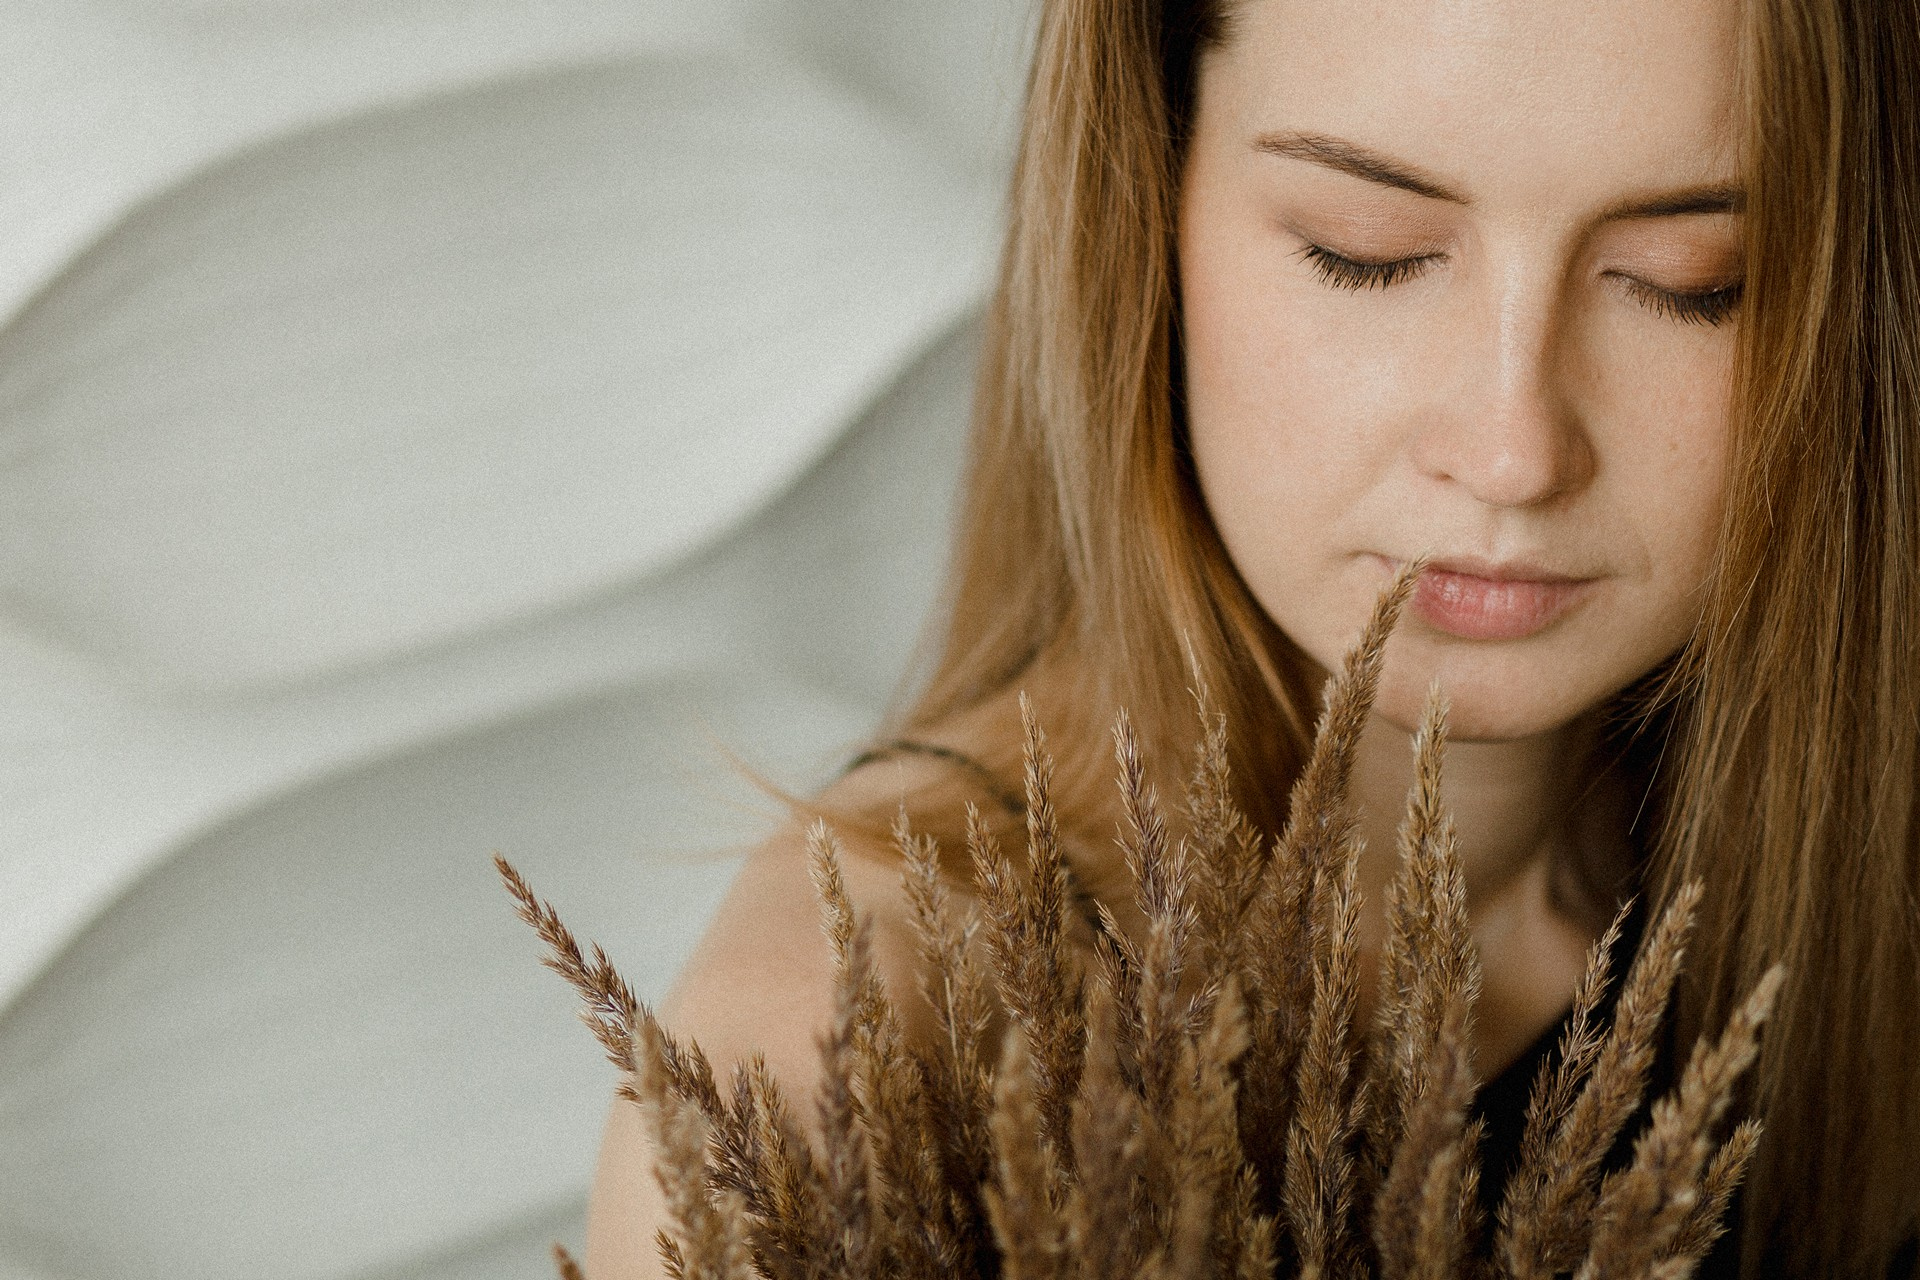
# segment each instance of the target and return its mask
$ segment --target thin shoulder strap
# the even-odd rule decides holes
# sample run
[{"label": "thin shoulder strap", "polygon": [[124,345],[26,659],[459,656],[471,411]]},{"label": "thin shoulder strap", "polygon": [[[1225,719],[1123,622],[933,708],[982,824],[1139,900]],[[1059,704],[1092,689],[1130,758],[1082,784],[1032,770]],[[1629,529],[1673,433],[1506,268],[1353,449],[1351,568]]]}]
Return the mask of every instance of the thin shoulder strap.
[{"label": "thin shoulder strap", "polygon": [[1019,793],[1005,785],[998,774],[970,755],[949,747],[912,739],[894,739],[858,754],[842,772],[849,773],[865,765],[901,755],[912,755],[939,760],[958,767],[971,774],[989,796],[1012,816],[1024,819],[1027,807]]}]

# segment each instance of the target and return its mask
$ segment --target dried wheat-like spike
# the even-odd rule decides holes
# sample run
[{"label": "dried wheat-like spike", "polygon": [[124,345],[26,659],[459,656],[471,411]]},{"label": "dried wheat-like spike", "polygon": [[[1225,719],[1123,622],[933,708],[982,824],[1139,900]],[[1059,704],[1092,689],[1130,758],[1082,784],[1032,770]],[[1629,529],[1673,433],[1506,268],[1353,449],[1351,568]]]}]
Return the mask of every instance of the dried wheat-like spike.
[{"label": "dried wheat-like spike", "polygon": [[822,1157],[823,1182],[832,1223],[825,1273],[857,1278],[876,1274],[876,1248],[873,1214],[875,1173],[867,1134],[861,1122],[853,1084],[858,1076],[863,1017],[861,985],[867,960],[867,932],[855,925],[839,950],[832,1021],[820,1044],[822,1071],[816,1104]]},{"label": "dried wheat-like spike", "polygon": [[1073,1273],[1064,1223],[1055,1200],[1057,1158],[1049,1151],[1038,1104],[1033,1061],[1018,1026],[1009,1031],[997,1071],[991,1130],[994,1139],[995,1179],[984,1191],[993,1231],[1001,1254],[1001,1274],[1004,1280],[1067,1280]]},{"label": "dried wheat-like spike", "polygon": [[585,1273],[579,1264],[564,1247],[556,1242],[552,1247],[552,1255],[559,1280],[586,1280]]},{"label": "dried wheat-like spike", "polygon": [[1119,843],[1136,889],[1137,904],[1149,927],[1146,947],[1138,962],[1138,1062],[1145,1103],[1152,1112],[1166,1110],[1174,1075],[1179,1059],[1179,1041],[1192,1029],[1181,999],[1190,936],[1193,929],[1193,909],[1188,900],[1184,846],[1171,843],[1157,799],[1148,782],[1129,718],[1122,712],[1115,726],[1115,749],[1125,826]]},{"label": "dried wheat-like spike", "polygon": [[[1382,955],[1371,1062],[1370,1173],[1384,1178],[1417,1101],[1435,1086],[1435,1074],[1455,1070],[1454,1051],[1443,1044],[1443,1028],[1450,1016],[1458,1022],[1452,1033],[1462,1046],[1472,1042],[1471,1007],[1479,995],[1480,973],[1467,911],[1465,879],[1450,818],[1441,804],[1440,784],[1447,730],[1447,707],[1437,688],[1431,694],[1415,739],[1416,775],[1401,833],[1402,867],[1387,897],[1387,931]],[[1470,1073],[1460,1086],[1472,1094]]]},{"label": "dried wheat-like spike", "polygon": [[1763,1128],[1760,1121],[1750,1118],[1741,1122],[1715,1153],[1700,1181],[1699,1202],[1675,1235],[1672,1247],[1674,1261],[1685,1264],[1690,1269],[1702,1261],[1727,1229],[1725,1217],[1732,1200],[1758,1147]]},{"label": "dried wheat-like spike", "polygon": [[[1501,1260],[1515,1280],[1531,1280],[1571,1270],[1588,1250],[1597,1196],[1595,1181],[1605,1156],[1641,1100],[1654,1054],[1654,1039],[1671,996],[1702,890],[1697,880],[1681,887],[1649,934],[1624,983],[1609,1032],[1593,1057],[1592,1071],[1555,1132],[1542,1143],[1532,1134],[1523,1144],[1523,1164],[1510,1184],[1500,1214],[1502,1229],[1498,1247]],[[1525,1161],[1536,1148],[1545,1154],[1531,1168]]]},{"label": "dried wheat-like spike", "polygon": [[533,927],[549,949],[544,963],[567,980],[586,1004],[581,1015],[622,1075],[620,1096],[644,1107],[638,1047],[644,1040],[656,1045],[666,1089],[699,1112],[709,1132],[713,1165],[707,1174],[715,1187],[738,1195],[750,1219],[759,1224],[753,1235],[762,1240],[782,1219],[763,1199],[768,1181],[750,1124],[751,1110],[740,1106],[730,1107],[721,1097],[708,1062],[697,1044],[682,1045],[661,1027],[650,1010],[636,999],[601,947],[593,946],[589,958],[552,906],[537,897],[520,873],[497,854],[494,862],[522,918]]},{"label": "dried wheat-like spike", "polygon": [[1352,1233],[1356,1171],[1353,1144],[1355,1061],[1353,1027],[1358,975],[1358,836],[1349,832],[1347,850],[1336,874],[1322,877],[1314,895],[1312,944],[1313,990],[1306,1044],[1300,1058],[1296,1106],[1288,1136],[1283,1197],[1302,1271],[1332,1276],[1350,1275],[1355,1263]]},{"label": "dried wheat-like spike", "polygon": [[1468,1252],[1468,1257],[1461,1260],[1458,1276],[1491,1276],[1495,1273],[1484,1257],[1484,1215],[1481,1187],[1481,1146],[1486,1125],[1484,1119],[1475,1119],[1467,1127],[1458,1144],[1463,1154],[1463,1162],[1458,1181],[1455,1234]]},{"label": "dried wheat-like spike", "polygon": [[656,1249],[662,1260],[664,1272],[668,1280],[686,1280],[686,1261],[679,1246],[671,1235],[665,1229],[656,1230],[654,1238]]},{"label": "dried wheat-like spike", "polygon": [[825,1175],[791,1117],[783,1095],[763,1056],[757,1053],[733,1072],[734,1114],[747,1139],[743,1149],[730,1152],[722,1142],[716,1184],[738,1190],[747,1205],[757,1266],[774,1280],[810,1280],[830,1274],[826,1243],[834,1237]]},{"label": "dried wheat-like spike", "polygon": [[1349,797],[1352,768],[1359,741],[1372,710],[1388,640],[1424,566],[1424,561],[1405,565],[1378,600],[1357,644],[1346,654],[1341,675],[1332,682],[1317,728],[1313,751],[1291,797],[1287,829],[1282,841],[1282,856],[1305,862],[1317,872],[1335,872],[1353,821]]},{"label": "dried wheat-like spike", "polygon": [[1611,960],[1634,906],[1631,899],[1621,906],[1607,929],[1589,949],[1580,981],[1576,986],[1566,1028],[1559,1042],[1559,1060],[1553,1070],[1541,1070],[1531,1088],[1519,1161],[1511,1182],[1510,1197],[1516,1206],[1522,1192],[1529,1197],[1540,1193],[1553,1158],[1553,1145],[1605,1041],[1605,1029],[1597,1022],[1598,1008],[1610,982]]},{"label": "dried wheat-like spike", "polygon": [[1407,565],[1381,596],[1361,636],[1331,686],[1308,763],[1292,791],[1286,831],[1264,869],[1254,901],[1240,969],[1254,1030],[1242,1078],[1242,1142],[1267,1186],[1281,1185],[1292,1158],[1284,1136],[1297,1129],[1292,1101],[1301,1056],[1313,1031],[1308,1012],[1316,1006],[1320,969],[1300,962],[1314,951],[1314,916],[1349,852],[1355,826],[1348,795],[1354,755],[1376,693],[1387,638],[1413,590],[1423,563]]},{"label": "dried wheat-like spike", "polygon": [[1766,973],[1714,1043],[1699,1040],[1676,1089],[1655,1105],[1649,1126],[1636,1142],[1631,1167],[1607,1179],[1598,1203],[1591,1251],[1577,1274],[1577,1280],[1625,1280],[1673,1258],[1672,1243],[1700,1205],[1699,1176],[1713,1149],[1712,1128],[1729,1105],[1737,1082],[1757,1056],[1759,1031],[1771,1012],[1785,975],[1778,965]]},{"label": "dried wheat-like spike", "polygon": [[1114,1057],[1124,1077],[1136,1088],[1140,1082],[1140,1055],[1145,1030],[1143,1025],[1141,987],[1147,960],[1141,949],[1123,931],[1117,919],[1106,903],[1095,903],[1100,926],[1093,942],[1099,980],[1112,995],[1114,1014],[1111,1034]]},{"label": "dried wheat-like spike", "polygon": [[1174,1274],[1184,1277],[1231,1273],[1254,1230],[1251,1185],[1238,1138],[1235,1068],[1249,1041],[1245,1009],[1236,983],[1229,979],[1211,1005],[1197,1038],[1183,1039],[1181,1061],[1166,1129],[1167,1179],[1174,1201],[1167,1257]]},{"label": "dried wheat-like spike", "polygon": [[1206,684],[1196,670],[1193,694],[1201,737],[1186,792],[1185,807],[1188,828],[1185,861],[1188,865],[1195,919],[1195,967],[1204,974],[1225,974],[1237,971],[1246,917],[1257,891],[1269,848],[1233,800],[1226,716],[1214,709]]},{"label": "dried wheat-like spike", "polygon": [[1130,717],[1123,710],[1118,714],[1113,731],[1115,764],[1125,826],[1119,842],[1142,915],[1148,919],[1168,916],[1185,895],[1184,871],[1171,851],[1168,831],[1158,800],[1146,778],[1146,772]]},{"label": "dried wheat-like spike", "polygon": [[1022,698],[1029,853],[1024,875],[1017,873],[988,830],[977,826],[970,840],[985,913],[986,933],[1000,1000],[1027,1040],[1042,1130],[1063,1173],[1072,1171],[1071,1102],[1078,1085],[1086,1043],[1083,982],[1068,936],[1069,882],[1051,795],[1052,761],[1030,705]]},{"label": "dried wheat-like spike", "polygon": [[569,982],[585,1004],[581,1016],[622,1076],[620,1095],[637,1103],[635,1045],[641,1029],[651,1027],[658,1035],[669,1084],[679,1096],[693,1102],[716,1129],[723,1148],[738,1142],[742,1137],[720,1095],[710,1065],[697,1044],[682,1045],[660,1026],[650,1009],[641,1003],[600,946],[593,945],[589,959],[551,904],[539,899],[522,876],[504,857],[496,854],[493,862],[516,906],[517,914],[534,929],[549,950],[542,962]]},{"label": "dried wheat-like spike", "polygon": [[1467,1125],[1466,1114],[1478,1082],[1471,1064],[1472,1010],[1480,989],[1480,971],[1467,913],[1465,879],[1450,818],[1441,804],[1440,783],[1447,732],[1446,704],[1437,689],[1431,692],[1415,742],[1416,775],[1401,833],[1402,868],[1388,895],[1388,935],[1383,952],[1374,1046],[1369,1164],[1376,1177],[1373,1235],[1384,1276],[1453,1276],[1470,1254],[1478,1228],[1478,1125]]},{"label": "dried wheat-like spike", "polygon": [[1287,1140],[1296,1106],[1295,1083],[1313,997],[1311,964],[1306,961],[1310,941],[1299,909],[1311,896],[1311,874],[1301,862],[1271,858],[1261,881],[1238,971],[1250,1008],[1251,1044],[1243,1060],[1239,1097],[1241,1144],[1256,1173],[1262,1211],[1276,1207],[1282,1195],[1288,1163]]},{"label": "dried wheat-like spike", "polygon": [[1251,1172],[1247,1179],[1246,1212],[1243,1219],[1245,1227],[1233,1259],[1232,1269],[1223,1273],[1235,1280],[1272,1280],[1278,1267],[1278,1252],[1275,1236],[1275,1220],[1258,1212],[1253,1208]]},{"label": "dried wheat-like spike", "polygon": [[819,825],[810,836],[813,878],[820,897],[824,927],[836,956],[836,1002],[845,1004],[850,1018],[850,1058],[838,1051],[828,1070],[852,1070],[853,1116],[863,1133],[870,1160],[872,1205],[866,1219],[872,1238],[871,1266],[891,1277],[941,1277],[955,1274],[966,1251],[945,1182],[944,1161],[932,1132],[932,1111],[922,1065],[908,1050],[898,1017],[872,959],[870,928],[857,920],[845,887],[837,842]]},{"label": "dried wheat-like spike", "polygon": [[536,932],[549,951],[542,963],[573,985],[585,1004],[580,1016],[601,1043],[609,1060],[629,1079],[637,1072],[633,1046],[641,1014],[639,1001],[602,952],[596,948],[593,960],[586,959],[575,937],[551,905],[539,899],[519,872],[502,855],[494,854],[494,864],[516,906],[516,911]]},{"label": "dried wheat-like spike", "polygon": [[[854,974],[853,946],[861,927],[844,882],[842,851],[838,841],[824,821],[816,821],[807,832],[809,870],[821,911],[821,925],[833,952],[836,978]],[[886,996],[870,964],[857,974],[858,988],[853,992],[859,1024],[869,1028],[880,1015]]]},{"label": "dried wheat-like spike", "polygon": [[972,1257],[958,1203],[948,1188],[941,1144],[933,1133],[933,1117],[922,1063],[906,1047],[896,1025],[887,1023],[873,1040],[862,1080],[865,1103],[862,1111],[880,1173],[881,1209],[892,1259],[886,1274],[906,1280],[959,1280]]},{"label": "dried wheat-like spike", "polygon": [[[1032,976],[1021,984],[1030,994],[1044,997],[1028,1020],[1037,1081],[1044,1086],[1040,1096],[1044,1115],[1050,1115],[1062,1139],[1066,1136],[1070,1100],[1078,1084],[1085,1047],[1084,995],[1080,973],[1069,943],[1068,917],[1069,877],[1051,794],[1053,762],[1030,702],[1022,694],[1023,770],[1029,845],[1027,939],[1032,949],[1026,965]],[[1060,1155],[1063,1166],[1071,1168],[1071,1147],[1063,1140]]]},{"label": "dried wheat-like spike", "polygon": [[[992,1076],[985,1049],[991,1021],[991,1007],[985,979],[971,942],[979,921],[972,913],[957,922],[941,875],[938,847],[931,838],[912,836],[903,814],[894,834],[903,859],[903,885],[913,911],[921,961],[921,990],[935,1016],[937,1045],[926,1066],[932,1136],[939,1146],[945,1183],[964,1204],[955,1217],[967,1232],[966,1246],[981,1265],[990,1246],[977,1202],[978,1189],[990,1175],[992,1155],[988,1121],[992,1104]],[[969,813],[970,822],[978,823],[978,813]]]},{"label": "dried wheat-like spike", "polygon": [[664,1033],[651,1021],[641,1023],[635,1043],[636,1092],[648,1123],[656,1157],[655,1174],[667,1207],[673,1253],[662,1255],[687,1280],[756,1280],[747,1235],[746,1209],[742,1196],[731,1190],[710,1194],[707,1161],[709,1130],[700,1108],[680,1094],[672,1083],[666,1058]]},{"label": "dried wheat-like spike", "polygon": [[1232,1147],[1237,1168],[1219,1203],[1211,1272],[1205,1273],[1227,1280],[1273,1280],[1280,1262],[1275,1220],[1258,1209],[1258,1177],[1252,1166],[1245,1161],[1236,1136]]},{"label": "dried wheat-like spike", "polygon": [[1471,1224],[1476,1214],[1477,1180],[1475,1161],[1479,1127],[1477,1123],[1466,1132],[1466,1140],[1449,1143],[1435,1157],[1422,1187],[1411,1232],[1414,1244],[1404,1270],[1396,1272],[1383,1266],[1380,1275],[1418,1280],[1457,1280],[1468,1273]]},{"label": "dried wheat-like spike", "polygon": [[1137,1092],[1125,1078],[1112,1048],[1116,1009],[1110,992],[1095,984],[1088,997],[1089,1050],[1072,1116],[1079,1171],[1063,1202],[1069,1253],[1076,1274],[1086,1280],[1136,1273],[1165,1235],[1165,1223],[1147,1198],[1153,1188],[1165,1186],[1163,1169],[1155,1166],[1149,1118]]},{"label": "dried wheat-like spike", "polygon": [[1468,1124],[1466,1114],[1477,1083],[1471,1066],[1470,997],[1448,1005],[1434,1039],[1416,1068],[1424,1083],[1408,1102],[1403,1135],[1396,1145],[1374,1209],[1374,1236],[1382,1275],[1391,1279],[1418,1277],[1440,1280],[1457,1275],[1471,1248],[1477,1217],[1478,1124]]}]

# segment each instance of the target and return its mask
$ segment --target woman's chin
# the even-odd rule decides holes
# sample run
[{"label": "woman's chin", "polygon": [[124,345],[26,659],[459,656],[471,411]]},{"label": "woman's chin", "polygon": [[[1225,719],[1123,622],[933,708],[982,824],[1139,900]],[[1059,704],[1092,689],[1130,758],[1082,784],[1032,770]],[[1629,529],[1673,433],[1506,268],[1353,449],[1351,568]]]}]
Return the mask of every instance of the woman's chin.
[{"label": "woman's chin", "polygon": [[1538,670],[1531,661],[1458,663],[1410,661],[1390,647],[1374,709],[1375,716],[1410,733],[1419,728],[1431,689],[1437,686],[1447,702],[1449,739],[1459,742],[1488,742],[1521,740],[1559,731],[1602,705],[1613,692],[1612,682],[1590,678],[1598,674]]}]

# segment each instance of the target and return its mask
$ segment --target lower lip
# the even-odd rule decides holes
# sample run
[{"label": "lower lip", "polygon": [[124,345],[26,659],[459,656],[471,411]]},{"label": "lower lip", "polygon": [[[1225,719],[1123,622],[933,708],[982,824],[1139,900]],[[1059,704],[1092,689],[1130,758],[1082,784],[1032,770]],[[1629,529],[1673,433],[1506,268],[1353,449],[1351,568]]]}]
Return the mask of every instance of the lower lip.
[{"label": "lower lip", "polygon": [[1421,576],[1411,604],[1416,614],[1432,628],[1461,638],[1484,640],[1514,640],[1536,635],[1558,620],[1583,597],[1591,581],[1546,581],[1515,579],[1492,579],[1428,568]]}]

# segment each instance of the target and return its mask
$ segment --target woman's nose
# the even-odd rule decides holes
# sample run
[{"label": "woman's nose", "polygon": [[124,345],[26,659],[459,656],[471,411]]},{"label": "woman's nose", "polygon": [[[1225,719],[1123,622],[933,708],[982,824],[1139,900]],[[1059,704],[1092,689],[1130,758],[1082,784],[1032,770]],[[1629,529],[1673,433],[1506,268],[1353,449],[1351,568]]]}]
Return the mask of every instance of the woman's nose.
[{"label": "woman's nose", "polygon": [[1590,441],[1570,396],[1572,370],[1553,291],[1516,280],[1493,301],[1477,308],[1481,315],[1453,327],[1444,352],[1457,377],[1437,380],[1444,399],[1433,403],[1416,443],[1416,463],[1429,475],[1457,484],[1483,505],[1501,508],[1535,508],[1580,489],[1593,474],[1594,460]]}]

